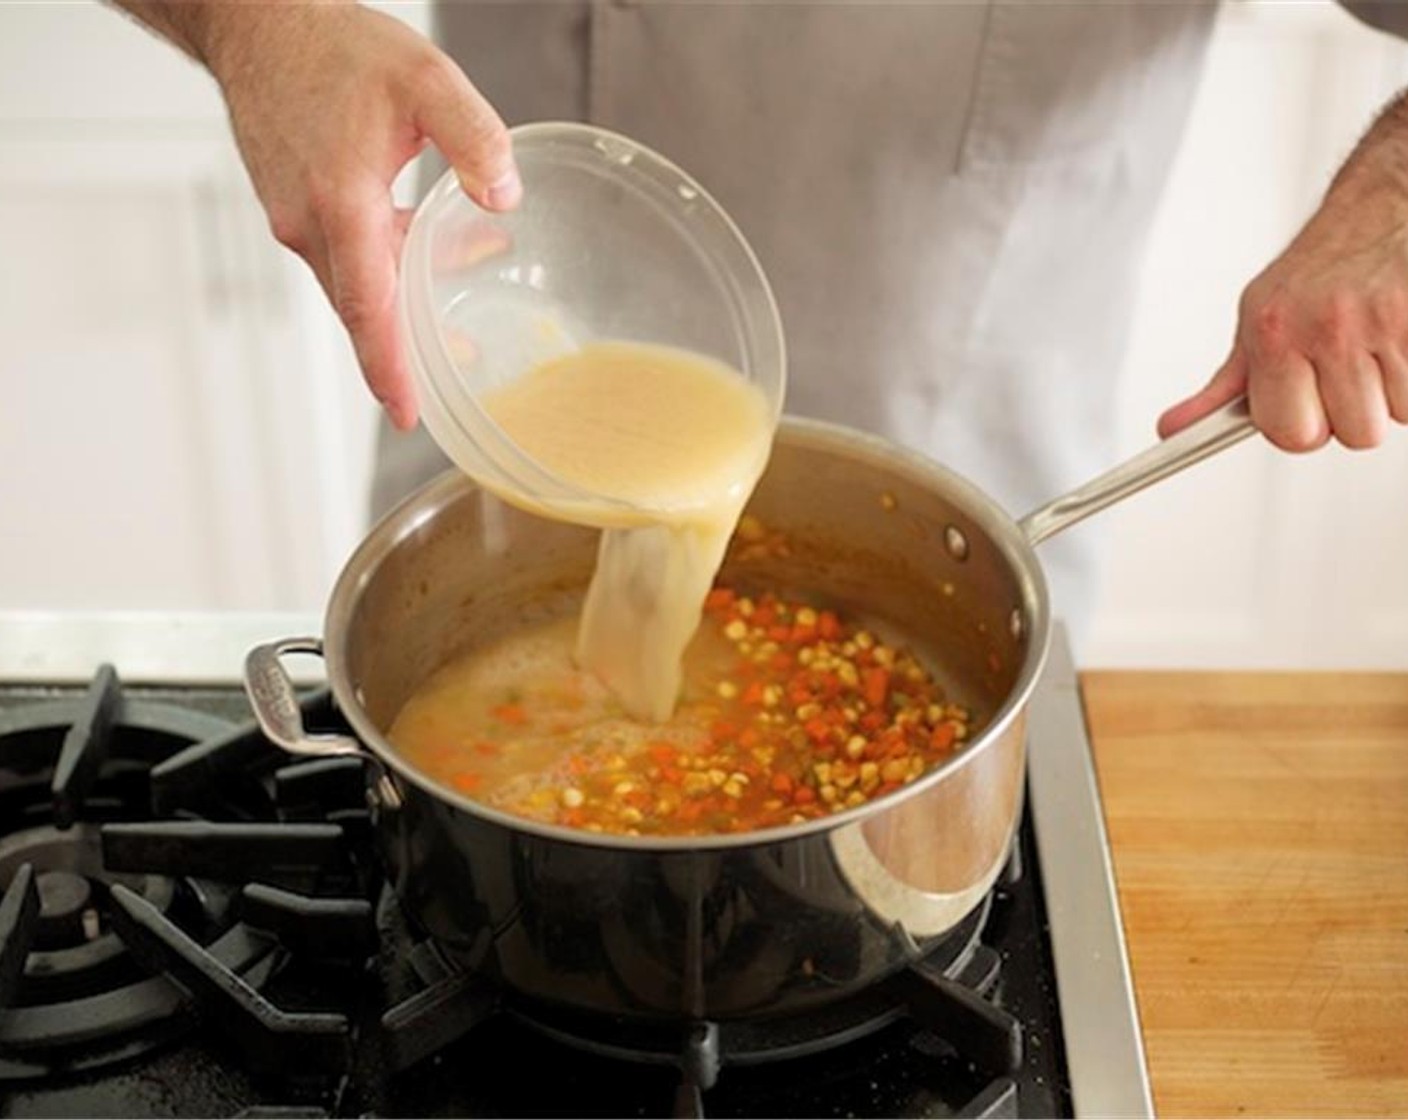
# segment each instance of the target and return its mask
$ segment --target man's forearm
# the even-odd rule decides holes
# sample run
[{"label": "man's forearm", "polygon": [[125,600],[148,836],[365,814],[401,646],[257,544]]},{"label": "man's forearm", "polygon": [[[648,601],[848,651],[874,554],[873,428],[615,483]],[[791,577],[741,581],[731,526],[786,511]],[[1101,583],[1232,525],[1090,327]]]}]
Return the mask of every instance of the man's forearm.
[{"label": "man's forearm", "polygon": [[279,25],[308,18],[311,7],[326,8],[351,4],[354,0],[320,0],[314,5],[287,0],[108,0],[114,5],[203,65],[223,84],[232,67],[240,67],[255,52],[261,34],[279,35]]},{"label": "man's forearm", "polygon": [[1333,200],[1337,194],[1354,195],[1384,191],[1399,195],[1408,203],[1408,90],[1391,99],[1378,116],[1335,176],[1327,193],[1327,201]]}]

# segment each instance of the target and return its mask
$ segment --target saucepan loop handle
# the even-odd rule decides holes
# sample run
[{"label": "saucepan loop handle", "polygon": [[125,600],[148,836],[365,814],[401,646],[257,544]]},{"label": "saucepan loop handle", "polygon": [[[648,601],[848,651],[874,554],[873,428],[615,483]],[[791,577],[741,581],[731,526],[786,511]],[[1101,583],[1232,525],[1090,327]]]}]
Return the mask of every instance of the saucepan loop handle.
[{"label": "saucepan loop handle", "polygon": [[1097,512],[1153,484],[1241,441],[1255,432],[1247,399],[1243,395],[1200,420],[1080,487],[1040,507],[1021,519],[1019,526],[1030,544],[1034,545]]},{"label": "saucepan loop handle", "polygon": [[289,753],[306,756],[324,757],[368,754],[356,738],[340,734],[309,733],[305,727],[296,692],[281,660],[284,655],[298,653],[323,655],[322,642],[315,638],[291,638],[257,646],[247,654],[245,665],[245,690],[262,731],[274,743]]}]

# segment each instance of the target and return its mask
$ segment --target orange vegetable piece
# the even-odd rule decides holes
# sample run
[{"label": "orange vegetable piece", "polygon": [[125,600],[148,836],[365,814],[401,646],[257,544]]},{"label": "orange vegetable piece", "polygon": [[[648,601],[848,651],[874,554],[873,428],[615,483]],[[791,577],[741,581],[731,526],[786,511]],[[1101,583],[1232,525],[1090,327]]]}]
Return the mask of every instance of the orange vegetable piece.
[{"label": "orange vegetable piece", "polygon": [[792,799],[795,804],[802,805],[810,804],[816,800],[816,793],[811,787],[804,785],[798,785],[795,789],[792,795]]},{"label": "orange vegetable piece", "polygon": [[485,741],[476,743],[473,748],[476,753],[486,757],[494,757],[502,754],[502,748],[497,744]]},{"label": "orange vegetable piece", "polygon": [[705,606],[707,610],[718,611],[726,610],[734,604],[736,597],[735,593],[732,589],[725,587],[715,587],[706,595]]},{"label": "orange vegetable piece", "polygon": [[952,723],[944,723],[933,729],[930,736],[930,745],[934,750],[947,751],[952,747],[956,738],[956,730]]},{"label": "orange vegetable piece", "polygon": [[873,708],[883,708],[889,689],[890,677],[888,670],[880,667],[865,670],[862,676],[863,692],[863,699]]},{"label": "orange vegetable piece", "polygon": [[793,780],[787,773],[779,771],[774,774],[771,780],[771,789],[776,792],[786,795],[791,794],[793,787]]},{"label": "orange vegetable piece", "polygon": [[500,721],[512,725],[521,725],[527,722],[527,714],[523,706],[518,704],[507,703],[496,706],[491,710],[491,714]]},{"label": "orange vegetable piece", "polygon": [[451,780],[456,789],[471,794],[482,782],[482,775],[472,771],[461,771],[452,776]]},{"label": "orange vegetable piece", "polygon": [[828,610],[823,610],[818,614],[817,630],[821,638],[828,641],[834,640],[841,635],[842,627],[836,614]]}]

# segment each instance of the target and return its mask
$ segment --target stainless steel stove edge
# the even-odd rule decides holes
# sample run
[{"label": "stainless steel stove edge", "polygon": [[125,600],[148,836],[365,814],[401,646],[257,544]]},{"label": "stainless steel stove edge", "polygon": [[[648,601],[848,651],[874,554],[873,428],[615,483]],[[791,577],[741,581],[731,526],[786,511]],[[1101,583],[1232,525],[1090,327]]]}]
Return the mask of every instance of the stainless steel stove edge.
[{"label": "stainless steel stove edge", "polygon": [[1152,1117],[1154,1113],[1146,1061],[1100,797],[1076,670],[1066,631],[1058,621],[1044,677],[1032,699],[1029,723],[1029,794],[1048,917],[1074,1111],[1077,1117]]}]

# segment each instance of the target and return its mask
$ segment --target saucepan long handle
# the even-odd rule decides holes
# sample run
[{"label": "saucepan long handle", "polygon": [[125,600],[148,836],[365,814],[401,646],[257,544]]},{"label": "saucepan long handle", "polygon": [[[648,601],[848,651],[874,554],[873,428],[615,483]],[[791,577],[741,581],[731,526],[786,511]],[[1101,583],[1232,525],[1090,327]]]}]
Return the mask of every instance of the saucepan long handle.
[{"label": "saucepan long handle", "polygon": [[282,655],[293,653],[307,653],[322,656],[322,642],[314,638],[292,638],[257,646],[248,653],[245,664],[245,689],[257,720],[266,736],[279,747],[293,754],[321,757],[365,754],[361,743],[353,737],[336,734],[312,734],[306,730],[294,687],[281,662]]},{"label": "saucepan long handle", "polygon": [[1179,432],[1080,487],[1036,509],[1020,520],[1019,525],[1029,542],[1034,545],[1099,511],[1153,484],[1241,441],[1256,430],[1251,420],[1247,398],[1240,397]]}]

